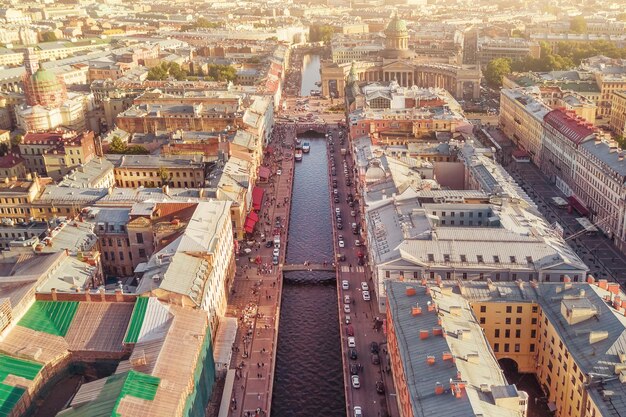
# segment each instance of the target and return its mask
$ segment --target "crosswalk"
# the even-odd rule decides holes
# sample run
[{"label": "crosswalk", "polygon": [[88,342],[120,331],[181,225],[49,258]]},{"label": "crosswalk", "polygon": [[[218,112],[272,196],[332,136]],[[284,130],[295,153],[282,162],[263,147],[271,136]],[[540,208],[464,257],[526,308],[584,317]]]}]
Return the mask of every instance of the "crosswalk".
[{"label": "crosswalk", "polygon": [[347,272],[345,273],[351,272],[364,273],[365,271],[364,266],[352,266],[351,270],[349,265],[342,265],[341,268],[341,272]]}]

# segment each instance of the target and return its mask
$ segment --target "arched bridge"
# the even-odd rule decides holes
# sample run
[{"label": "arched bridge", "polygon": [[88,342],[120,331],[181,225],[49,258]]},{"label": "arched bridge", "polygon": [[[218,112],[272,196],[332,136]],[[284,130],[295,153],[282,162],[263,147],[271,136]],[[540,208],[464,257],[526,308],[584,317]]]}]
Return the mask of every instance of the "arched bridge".
[{"label": "arched bridge", "polygon": [[334,264],[284,264],[282,267],[283,272],[298,271],[323,271],[334,272],[336,268]]}]

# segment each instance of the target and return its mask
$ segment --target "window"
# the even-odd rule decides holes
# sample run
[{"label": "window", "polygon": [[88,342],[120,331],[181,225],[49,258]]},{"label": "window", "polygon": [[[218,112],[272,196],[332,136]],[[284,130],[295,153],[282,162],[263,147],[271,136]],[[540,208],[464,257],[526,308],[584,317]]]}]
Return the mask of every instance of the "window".
[{"label": "window", "polygon": [[516,343],[514,346],[514,351],[516,352],[520,352],[521,348],[519,343]]},{"label": "window", "polygon": [[390,271],[385,271],[385,276],[386,278],[390,278]]},{"label": "window", "polygon": [[517,306],[516,311],[518,314],[521,313],[522,313],[522,306]]},{"label": "window", "polygon": [[495,333],[494,334],[496,338],[500,337],[500,329],[495,329]]},{"label": "window", "polygon": [[512,263],[516,263],[516,257],[514,256],[510,256],[510,262]]},{"label": "window", "polygon": [[520,329],[516,329],[515,332],[515,338],[520,338],[521,336],[521,331]]},{"label": "window", "polygon": [[480,324],[485,324],[485,319],[486,321],[485,317],[480,317]]},{"label": "window", "polygon": [[461,262],[466,263],[464,262],[468,262],[467,261],[466,255],[460,255]]},{"label": "window", "polygon": [[450,262],[450,256],[449,254],[445,254],[443,255],[444,259],[444,262]]},{"label": "window", "polygon": [[536,323],[537,325],[537,318],[532,318],[531,320],[531,324],[535,325]]},{"label": "window", "polygon": [[530,352],[534,352],[535,350],[535,345],[536,344],[532,343],[530,345]]},{"label": "window", "polygon": [[494,352],[499,352],[499,343],[495,343],[494,346]]},{"label": "window", "polygon": [[120,251],[119,254],[119,258],[122,262],[124,260],[124,256],[123,252]]},{"label": "window", "polygon": [[481,307],[480,305],[480,312],[482,313],[486,313],[487,309],[486,306],[482,305]]},{"label": "window", "polygon": [[143,258],[147,257],[146,256],[146,253],[144,248],[139,248],[139,256]]},{"label": "window", "polygon": [[137,243],[141,244],[144,243],[143,236],[143,234],[141,233],[136,233],[136,237]]},{"label": "window", "polygon": [[495,276],[496,281],[500,281],[501,277],[500,278],[500,273],[496,273]]},{"label": "window", "polygon": [[430,254],[426,255],[428,256],[428,261],[430,262],[434,262],[434,254]]},{"label": "window", "polygon": [[535,305],[533,305],[532,308],[532,313],[537,313],[538,311],[538,307]]},{"label": "window", "polygon": [[532,256],[526,256],[526,260],[528,264],[533,263],[533,261]]},{"label": "window", "polygon": [[511,318],[509,317],[508,316],[505,320],[505,324],[511,324]]},{"label": "window", "polygon": [[522,323],[522,319],[520,318],[516,318],[516,323],[517,325],[521,325]]},{"label": "window", "polygon": [[510,306],[506,306],[506,313],[512,313],[512,307]]},{"label": "window", "polygon": [[510,329],[505,329],[505,338],[508,338],[506,339],[510,338]]},{"label": "window", "polygon": [[493,257],[494,263],[500,263],[500,259],[499,256],[495,255]]},{"label": "window", "polygon": [[463,272],[465,273],[462,273],[462,278],[463,280],[467,280],[467,273]]},{"label": "window", "polygon": [[477,261],[478,263],[482,263],[484,262],[483,257],[482,255],[477,255]]},{"label": "window", "polygon": [[505,343],[504,346],[504,352],[509,352],[510,349],[509,344],[510,343]]},{"label": "window", "polygon": [[531,331],[531,338],[536,338],[536,331],[537,330],[533,329]]}]

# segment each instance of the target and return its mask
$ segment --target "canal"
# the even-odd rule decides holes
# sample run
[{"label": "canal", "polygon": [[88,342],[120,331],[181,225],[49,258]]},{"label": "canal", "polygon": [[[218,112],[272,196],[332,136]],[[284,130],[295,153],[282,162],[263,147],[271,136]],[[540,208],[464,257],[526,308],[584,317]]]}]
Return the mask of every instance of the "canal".
[{"label": "canal", "polygon": [[[284,275],[284,280],[271,415],[279,417],[336,417],[345,417],[345,405],[335,277],[334,273],[322,272],[289,272]],[[328,157],[326,143],[322,136],[302,138],[311,144],[310,153],[304,155],[303,161],[296,163],[286,258],[286,263],[302,263],[307,260],[314,264],[333,260],[333,248],[327,164]],[[302,91],[308,92],[319,79],[319,56],[304,56]]]},{"label": "canal", "polygon": [[318,89],[320,88],[315,84],[321,81],[320,66],[320,55],[315,55],[308,54],[303,57],[302,79],[301,86],[301,95],[306,96],[310,95],[310,91]]}]

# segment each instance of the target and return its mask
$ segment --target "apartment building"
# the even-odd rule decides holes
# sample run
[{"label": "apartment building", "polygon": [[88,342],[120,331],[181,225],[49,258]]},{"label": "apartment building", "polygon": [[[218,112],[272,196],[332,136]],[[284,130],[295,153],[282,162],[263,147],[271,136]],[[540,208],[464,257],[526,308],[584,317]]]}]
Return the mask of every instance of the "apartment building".
[{"label": "apartment building", "polygon": [[557,416],[615,416],[617,411],[622,409],[621,403],[625,393],[622,373],[626,365],[626,355],[621,341],[625,329],[623,296],[617,283],[608,283],[605,279],[597,282],[590,276],[585,283],[573,283],[567,276],[562,283],[527,283],[463,282],[451,291],[461,294],[471,306],[475,319],[481,326],[492,350],[498,360],[516,362],[519,372],[534,374],[547,397],[549,407],[555,410]]},{"label": "apartment building", "polygon": [[22,141],[19,145],[19,151],[28,171],[58,180],[75,168],[92,160],[96,155],[94,137],[94,132],[88,131],[79,133],[72,131],[50,131],[52,132],[39,133],[29,132],[25,134]]},{"label": "apartment building", "polygon": [[183,233],[171,243],[152,255],[148,262],[139,264],[135,271],[139,281],[136,293],[155,297],[172,304],[194,309],[201,309],[207,312],[211,329],[216,329],[219,318],[225,316],[227,296],[234,278],[235,266],[233,234],[230,216],[230,202],[211,201],[198,203],[195,211]]},{"label": "apartment building", "polygon": [[529,57],[534,58],[539,58],[541,53],[539,42],[535,41],[531,41],[521,38],[500,38],[480,37],[478,40],[478,49],[477,56],[480,64],[484,69],[488,65],[490,61],[500,58],[507,58],[513,61],[522,60]]},{"label": "apartment building", "polygon": [[567,112],[557,108],[544,116],[544,127],[542,141],[542,154],[540,168],[563,193],[574,201],[580,203],[579,199],[574,195],[574,188],[578,148],[583,142],[593,139],[595,134],[595,129],[589,122],[576,116],[573,112]]},{"label": "apartment building", "polygon": [[469,303],[450,286],[422,285],[411,282],[389,281],[386,285],[389,302],[387,310],[387,345],[400,415],[407,417],[434,415],[445,417],[479,415],[486,417],[523,417],[527,415],[528,395],[523,391],[519,391],[515,385],[509,385],[499,365],[497,357],[484,338],[481,326],[476,319]]},{"label": "apartment building", "polygon": [[626,232],[624,223],[626,214],[625,206],[626,196],[626,163],[623,151],[617,147],[617,142],[602,140],[598,135],[593,140],[589,140],[581,144],[578,148],[575,181],[573,185],[575,195],[583,204],[595,226],[600,229],[613,240],[617,247],[622,250],[626,250]]},{"label": "apartment building", "polygon": [[141,187],[160,187],[167,185],[178,188],[185,188],[204,187],[205,167],[202,156],[171,156],[139,155],[109,155],[105,156],[115,166],[114,170],[115,182],[118,187],[132,188]]},{"label": "apartment building", "polygon": [[502,88],[500,96],[500,112],[499,123],[504,133],[516,143],[518,147],[522,148],[528,152],[532,161],[538,166],[541,164],[543,128],[544,116],[550,112],[551,108],[544,103],[539,94],[539,91],[535,88],[521,89],[508,89]]},{"label": "apartment building", "polygon": [[11,225],[21,222],[27,222],[32,216],[30,205],[39,195],[45,186],[46,182],[36,177],[33,178],[29,173],[25,178],[20,179],[13,177],[5,177],[4,181],[0,182],[0,221],[4,224]]},{"label": "apartment building", "polygon": [[626,137],[626,91],[616,91],[612,93],[611,100],[611,107],[609,125],[612,131],[617,135],[624,137]]},{"label": "apartment building", "polygon": [[0,178],[25,178],[27,173],[24,160],[18,156],[10,153],[0,158]]},{"label": "apartment building", "polygon": [[63,178],[58,184],[62,186],[78,188],[100,188],[109,189],[115,185],[114,168],[113,164],[105,158],[99,157],[90,161],[75,168],[66,175]]}]

